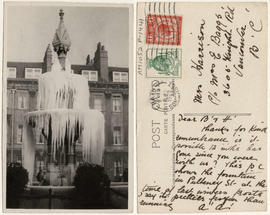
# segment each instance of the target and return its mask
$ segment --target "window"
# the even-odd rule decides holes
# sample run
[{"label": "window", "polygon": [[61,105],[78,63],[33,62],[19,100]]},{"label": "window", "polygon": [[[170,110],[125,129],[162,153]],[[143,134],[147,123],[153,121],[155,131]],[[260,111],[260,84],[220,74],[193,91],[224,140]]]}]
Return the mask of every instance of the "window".
[{"label": "window", "polygon": [[120,72],[113,72],[113,82],[120,82],[121,79]]},{"label": "window", "polygon": [[33,75],[32,68],[25,68],[25,78],[32,78]]},{"label": "window", "polygon": [[121,112],[122,108],[122,97],[119,95],[114,95],[112,98],[112,102],[113,112]]},{"label": "window", "polygon": [[122,177],[123,173],[123,162],[122,162],[118,160],[114,161],[114,175],[115,177],[118,176]]},{"label": "window", "polygon": [[34,70],[34,76],[37,78],[41,75],[42,71],[42,69],[37,68],[35,69]]},{"label": "window", "polygon": [[83,70],[82,69],[82,74],[87,80],[92,81],[98,81],[98,75],[97,71]]},{"label": "window", "polygon": [[86,78],[88,81],[89,79],[89,71],[85,70],[82,70],[82,76]]},{"label": "window", "polygon": [[98,81],[98,78],[97,71],[90,71],[89,80],[90,81]]},{"label": "window", "polygon": [[16,93],[16,89],[10,89],[12,90],[7,90],[7,107],[9,108],[13,108],[14,107],[13,102],[13,95],[14,97]]},{"label": "window", "polygon": [[25,68],[25,78],[30,79],[37,79],[40,75],[42,73],[42,69],[40,68]]},{"label": "window", "polygon": [[18,125],[17,132],[17,143],[22,143],[23,139],[23,126],[22,125]]},{"label": "window", "polygon": [[113,72],[113,82],[128,82],[128,73],[126,72],[115,72],[117,71]]},{"label": "window", "polygon": [[119,126],[117,126],[113,128],[113,144],[115,145],[119,145],[123,144],[121,142],[121,127]]},{"label": "window", "polygon": [[94,99],[94,109],[101,111],[103,111],[103,101],[101,96],[95,96]]},{"label": "window", "polygon": [[128,73],[126,72],[122,72],[121,75],[121,82],[128,82]]},{"label": "window", "polygon": [[10,78],[16,78],[16,67],[8,67],[7,70],[7,77]]},{"label": "window", "polygon": [[18,96],[18,109],[26,109],[27,107],[27,100],[26,95],[21,95],[23,94],[19,95]]}]

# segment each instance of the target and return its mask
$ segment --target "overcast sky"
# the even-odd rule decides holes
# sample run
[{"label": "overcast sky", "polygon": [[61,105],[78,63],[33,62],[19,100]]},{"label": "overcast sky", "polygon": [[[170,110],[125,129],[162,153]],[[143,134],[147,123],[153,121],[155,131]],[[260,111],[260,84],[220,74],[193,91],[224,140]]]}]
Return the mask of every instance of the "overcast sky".
[{"label": "overcast sky", "polygon": [[64,22],[70,37],[72,44],[69,53],[69,59],[72,64],[85,64],[86,57],[89,53],[92,59],[99,41],[103,44],[108,52],[110,66],[128,66],[129,23],[128,16],[128,8],[118,8],[114,7],[110,8],[100,7],[71,7],[67,6],[63,7],[55,6],[8,6],[7,13],[7,61],[34,62],[42,62],[47,45],[51,44],[57,27],[59,23],[59,10],[61,7],[64,11]]}]

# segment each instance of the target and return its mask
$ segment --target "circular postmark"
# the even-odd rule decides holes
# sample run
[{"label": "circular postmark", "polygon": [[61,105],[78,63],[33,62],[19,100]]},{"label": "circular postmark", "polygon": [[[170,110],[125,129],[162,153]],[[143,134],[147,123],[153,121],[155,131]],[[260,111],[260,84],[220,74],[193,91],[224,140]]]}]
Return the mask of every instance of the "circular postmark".
[{"label": "circular postmark", "polygon": [[180,94],[178,89],[175,85],[174,78],[173,80],[169,82],[165,81],[154,80],[151,82],[150,101],[153,110],[155,110],[161,112],[168,112],[173,110],[178,104],[180,100]]}]

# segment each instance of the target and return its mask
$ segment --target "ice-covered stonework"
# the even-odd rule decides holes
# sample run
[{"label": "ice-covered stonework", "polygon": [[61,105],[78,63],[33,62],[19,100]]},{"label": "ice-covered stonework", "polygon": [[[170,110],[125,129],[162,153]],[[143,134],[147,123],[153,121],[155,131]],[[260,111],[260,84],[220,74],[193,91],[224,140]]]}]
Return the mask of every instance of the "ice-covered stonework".
[{"label": "ice-covered stonework", "polygon": [[[73,164],[74,149],[76,141],[80,138],[82,143],[83,160],[93,163],[101,165],[104,147],[104,118],[102,113],[96,110],[89,109],[89,97],[88,82],[84,77],[75,74],[71,74],[70,69],[63,70],[59,70],[57,65],[52,65],[52,71],[41,75],[39,81],[37,108],[38,110],[33,112],[29,112],[25,117],[25,128],[24,162],[25,166],[29,172],[30,179],[33,178],[35,147],[35,137],[42,134],[47,141],[49,163],[54,163],[58,154],[62,155],[62,163],[58,163],[58,165],[64,165]],[[55,59],[55,64],[59,61]],[[57,160],[61,159],[59,156]]]},{"label": "ice-covered stonework", "polygon": [[75,159],[76,147],[76,142],[80,139],[83,156],[83,160],[95,164],[102,165],[103,161],[104,141],[104,118],[102,113],[96,110],[89,109],[89,99],[90,95],[88,86],[88,82],[83,76],[71,73],[71,69],[70,64],[67,58],[67,52],[71,44],[63,22],[63,13],[60,13],[60,22],[53,41],[54,53],[51,71],[39,76],[38,83],[37,111],[27,113],[25,117],[24,134],[24,146],[23,150],[24,158],[24,167],[28,170],[30,183],[33,181],[36,137],[42,135],[46,141],[47,152],[47,168],[46,177],[50,185],[71,185],[75,173],[76,163]]}]

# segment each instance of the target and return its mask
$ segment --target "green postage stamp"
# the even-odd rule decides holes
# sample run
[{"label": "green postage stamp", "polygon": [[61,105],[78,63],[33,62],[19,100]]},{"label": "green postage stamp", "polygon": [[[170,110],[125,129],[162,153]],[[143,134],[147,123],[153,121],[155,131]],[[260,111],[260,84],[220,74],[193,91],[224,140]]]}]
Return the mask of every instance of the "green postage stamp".
[{"label": "green postage stamp", "polygon": [[146,71],[146,77],[151,78],[179,78],[181,77],[182,55],[182,50],[178,48],[160,48],[158,49],[147,49],[146,52],[146,62],[147,66]]}]

